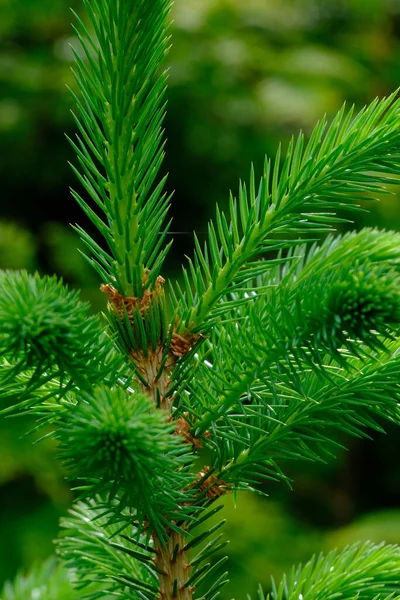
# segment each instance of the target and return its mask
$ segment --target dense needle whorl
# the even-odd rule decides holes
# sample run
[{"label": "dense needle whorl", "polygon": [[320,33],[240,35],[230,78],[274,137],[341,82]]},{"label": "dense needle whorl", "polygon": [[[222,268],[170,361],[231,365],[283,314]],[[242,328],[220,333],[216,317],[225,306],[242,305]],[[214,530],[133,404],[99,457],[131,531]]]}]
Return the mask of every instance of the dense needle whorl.
[{"label": "dense needle whorl", "polygon": [[139,519],[151,521],[150,508],[165,503],[165,514],[177,509],[176,493],[189,484],[189,475],[183,467],[188,464],[188,450],[176,435],[172,435],[174,428],[163,411],[156,410],[151,400],[140,393],[133,393],[120,388],[97,387],[92,394],[85,394],[73,410],[69,411],[57,433],[60,443],[62,457],[75,475],[85,482],[85,489],[89,497],[99,494],[110,499],[115,499],[121,511],[126,506],[136,510]]},{"label": "dense needle whorl", "polygon": [[393,269],[389,269],[385,266],[375,265],[369,261],[365,261],[363,265],[359,265],[358,260],[354,266],[354,270],[349,273],[346,280],[339,281],[333,286],[331,300],[329,304],[329,308],[343,328],[361,338],[372,330],[383,334],[388,327],[398,325],[400,321],[400,274]]},{"label": "dense needle whorl", "polygon": [[301,343],[307,343],[307,340],[328,350],[336,350],[344,344],[348,345],[349,338],[374,346],[378,339],[378,335],[391,337],[400,324],[400,234],[393,232],[382,232],[370,229],[365,229],[358,233],[349,233],[341,237],[327,239],[320,247],[315,246],[307,253],[306,247],[300,251],[299,262],[290,267],[276,291],[279,301],[276,305],[277,315],[275,319],[282,326],[287,320],[290,324],[289,337],[294,328]]},{"label": "dense needle whorl", "polygon": [[111,365],[105,365],[108,359],[111,341],[105,341],[104,331],[97,316],[91,316],[89,305],[80,301],[78,292],[69,290],[57,277],[41,277],[37,274],[31,275],[24,271],[17,272],[5,271],[0,274],[1,293],[0,298],[0,347],[2,354],[14,363],[18,364],[19,370],[35,369],[39,372],[56,373],[60,378],[70,377],[76,380],[80,386],[85,386],[85,382],[92,384],[104,379],[112,370]]}]

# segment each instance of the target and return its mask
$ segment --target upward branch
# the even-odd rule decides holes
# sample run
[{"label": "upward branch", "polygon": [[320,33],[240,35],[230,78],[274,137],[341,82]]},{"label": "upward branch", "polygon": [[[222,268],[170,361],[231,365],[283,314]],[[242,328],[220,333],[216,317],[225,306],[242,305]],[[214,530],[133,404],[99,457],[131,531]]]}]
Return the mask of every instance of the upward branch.
[{"label": "upward branch", "polygon": [[[189,273],[184,268],[184,289],[176,288],[174,301],[181,329],[205,332],[221,311],[217,304],[222,296],[267,270],[276,260],[258,260],[266,254],[278,249],[287,248],[298,243],[293,234],[306,233],[310,235],[329,230],[332,224],[343,221],[335,215],[339,209],[357,209],[356,202],[372,192],[380,191],[400,173],[399,143],[400,139],[399,120],[400,102],[394,94],[381,101],[376,100],[353,117],[353,109],[346,115],[344,105],[329,126],[326,117],[316,126],[307,145],[302,134],[291,140],[281,168],[281,153],[279,149],[274,162],[266,160],[264,173],[257,190],[253,171],[251,175],[249,190],[245,185],[240,185],[238,201],[231,196],[228,219],[217,207],[216,225],[210,222],[208,241],[202,249],[197,239],[194,259],[189,261]],[[228,307],[224,302],[223,312]]]},{"label": "upward branch", "polygon": [[80,227],[76,227],[89,250],[89,260],[105,283],[112,283],[123,296],[142,297],[145,289],[152,287],[155,283],[168,248],[162,249],[166,232],[161,233],[168,206],[168,200],[163,192],[163,180],[154,184],[163,158],[162,128],[166,74],[158,72],[167,50],[166,21],[170,5],[169,0],[83,0],[94,32],[89,33],[81,19],[76,15],[78,25],[76,32],[83,49],[83,57],[75,51],[76,63],[75,77],[80,91],[75,97],[78,111],[74,116],[80,132],[75,141],[71,141],[79,159],[80,169],[73,169],[95,205],[89,205],[76,191],[72,194],[103,236],[109,248],[108,253]]},{"label": "upward branch", "polygon": [[[348,234],[341,238],[328,238],[320,248],[314,246],[307,255],[304,248],[299,249],[300,256],[284,266],[282,273],[277,272],[275,280],[269,272],[269,289],[264,280],[264,293],[256,295],[252,304],[227,314],[221,335],[209,357],[211,368],[206,364],[201,365],[190,382],[184,381],[185,388],[190,390],[190,405],[201,402],[196,411],[189,407],[184,408],[192,412],[192,425],[196,436],[227,419],[243,398],[247,398],[257,381],[263,381],[269,388],[273,388],[274,368],[279,372],[278,380],[283,377],[282,373],[301,372],[307,367],[319,372],[320,378],[330,376],[324,365],[324,355],[334,357],[342,366],[346,366],[346,356],[365,356],[370,349],[381,347],[384,339],[388,339],[397,331],[400,322],[399,299],[399,234],[366,229],[357,234]],[[175,378],[179,388],[179,374]]]}]

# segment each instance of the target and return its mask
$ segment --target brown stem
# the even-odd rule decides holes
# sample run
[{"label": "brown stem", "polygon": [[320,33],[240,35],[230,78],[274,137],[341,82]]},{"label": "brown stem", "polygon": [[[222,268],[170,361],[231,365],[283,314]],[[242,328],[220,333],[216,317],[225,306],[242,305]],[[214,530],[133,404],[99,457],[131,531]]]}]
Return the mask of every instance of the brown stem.
[{"label": "brown stem", "polygon": [[[160,600],[192,600],[193,587],[185,585],[190,573],[190,565],[187,554],[184,550],[186,543],[185,534],[172,531],[167,542],[164,545],[154,531],[152,535],[154,546],[156,552],[155,565],[159,574],[159,579],[160,591],[159,596]],[[168,374],[165,370],[154,385],[147,389],[147,393],[150,394],[155,402],[159,402],[160,409],[165,411],[169,418],[171,418],[171,401],[166,397],[170,381]]]},{"label": "brown stem", "polygon": [[[188,580],[190,569],[190,565],[187,554],[184,550],[186,543],[185,534],[171,531],[167,542],[163,544],[156,532],[153,532],[152,536],[155,552],[156,550],[155,566],[158,573],[160,590],[159,595],[160,600],[192,600],[193,587],[184,585]],[[167,396],[170,381],[168,373],[170,369],[166,368],[158,379],[154,379],[158,371],[162,354],[160,350],[152,354],[152,360],[141,361],[142,375],[149,384],[143,387],[142,391],[149,396],[158,407],[165,412],[167,418],[171,419],[171,401]]]},{"label": "brown stem", "polygon": [[[155,350],[151,348],[130,350],[130,356],[140,376],[140,383],[142,392],[151,398],[155,406],[164,412],[167,420],[171,420],[171,400],[168,396],[168,389],[170,385],[169,374],[179,358],[185,356],[199,339],[199,335],[190,334],[184,335],[176,333],[176,325],[171,324],[172,330],[168,348],[160,341]],[[191,586],[185,585],[189,578],[190,565],[184,548],[186,544],[185,533],[169,532],[169,538],[167,542],[163,543],[154,531],[152,535],[154,546],[156,552],[155,565],[156,569],[159,574],[160,600],[191,600],[193,590]],[[156,312],[159,308],[158,303],[163,292],[164,279],[159,275],[153,290],[146,289],[141,298],[123,296],[112,284],[103,284],[100,289],[108,295],[110,304],[125,324],[127,316],[134,336],[141,339],[135,329],[135,319],[142,317],[144,322],[150,314],[152,307]],[[186,428],[181,422],[177,427],[176,434],[182,435],[182,442],[192,441],[182,431]],[[142,283],[146,283],[147,273]],[[168,354],[164,363],[166,349]],[[160,375],[160,369],[163,364],[163,370]]]},{"label": "brown stem", "polygon": [[171,415],[171,401],[167,396],[168,390],[170,383],[169,373],[171,369],[171,361],[168,361],[166,366],[161,374],[157,379],[157,377],[163,356],[163,348],[160,346],[155,352],[149,350],[147,358],[145,358],[138,353],[134,354],[132,352],[132,357],[141,376],[147,385],[141,384],[141,391],[151,398],[155,406],[166,412],[168,419]]},{"label": "brown stem", "polygon": [[168,542],[164,546],[156,535],[153,536],[154,546],[156,552],[155,565],[159,573],[160,592],[159,596],[160,600],[192,600],[193,587],[184,585],[188,581],[188,577],[190,570],[190,565],[187,554],[184,548],[186,544],[185,534],[172,531]]}]

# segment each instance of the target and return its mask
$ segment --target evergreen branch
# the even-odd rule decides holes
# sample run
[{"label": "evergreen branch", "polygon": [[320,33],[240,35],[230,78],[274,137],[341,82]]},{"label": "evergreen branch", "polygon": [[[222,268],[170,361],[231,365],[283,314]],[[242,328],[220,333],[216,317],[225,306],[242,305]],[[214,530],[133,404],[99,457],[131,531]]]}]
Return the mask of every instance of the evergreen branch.
[{"label": "evergreen branch", "polygon": [[[2,383],[7,393],[16,394],[11,389],[7,390],[7,382],[14,380],[20,374],[25,373],[24,377],[16,380],[19,388],[23,380],[26,382],[26,394],[30,394],[53,379],[59,381],[59,394],[63,395],[77,386],[82,389],[87,389],[101,381],[114,381],[118,378],[121,367],[120,359],[112,352],[113,340],[105,335],[98,317],[90,314],[89,305],[78,300],[78,292],[69,290],[53,277],[32,276],[23,272],[2,272],[0,278],[2,289],[0,300],[0,350],[7,363],[3,363]],[[21,401],[23,406],[26,399],[22,394]]]},{"label": "evergreen branch", "polygon": [[124,296],[142,297],[144,290],[154,285],[169,247],[164,245],[166,230],[163,226],[168,207],[168,199],[163,192],[165,179],[154,185],[163,159],[162,124],[164,116],[164,96],[166,85],[166,73],[160,75],[159,69],[167,50],[166,21],[170,6],[169,0],[139,0],[134,3],[128,0],[83,0],[94,32],[90,34],[81,20],[76,14],[77,25],[76,32],[83,49],[83,57],[75,53],[76,69],[74,73],[80,92],[79,96],[74,95],[78,110],[75,118],[79,131],[75,141],[70,141],[77,154],[80,168],[74,170],[80,182],[93,203],[94,209],[77,192],[73,192],[75,199],[100,232],[109,248],[108,253],[80,227],[76,227],[89,251],[88,259],[105,283],[113,283]]},{"label": "evergreen branch", "polygon": [[[52,557],[39,566],[33,566],[27,574],[18,573],[14,580],[6,582],[0,593],[1,600],[25,600],[29,599],[42,600],[79,600],[82,596],[72,587],[71,578],[71,574]],[[106,596],[102,597],[106,600]]]},{"label": "evergreen branch", "polygon": [[[3,407],[0,412],[3,415],[24,411],[34,411],[40,405],[45,404],[52,399],[60,395],[60,382],[52,376],[50,379],[44,375],[32,382],[32,377],[33,373],[30,371],[15,374],[15,367],[6,360],[2,359],[0,365],[0,397]],[[63,401],[58,400],[58,406]]]},{"label": "evergreen branch", "polygon": [[356,202],[371,193],[384,192],[386,183],[395,183],[400,172],[399,143],[399,112],[400,100],[396,100],[397,92],[382,101],[376,100],[353,117],[353,108],[346,115],[344,106],[329,126],[325,117],[315,128],[308,143],[304,144],[304,137],[301,133],[296,140],[292,139],[280,170],[280,149],[273,164],[267,159],[258,191],[252,169],[249,189],[240,184],[238,201],[230,197],[229,219],[217,208],[216,226],[210,222],[208,241],[202,250],[196,237],[194,259],[189,261],[189,271],[184,270],[184,287],[175,286],[171,291],[175,313],[178,317],[180,329],[205,332],[214,324],[218,314],[218,301],[225,295],[274,264],[274,260],[249,262],[266,253],[297,245],[298,241],[291,235],[305,233],[310,235],[329,230],[332,224],[343,221],[335,215],[340,209],[357,210]]},{"label": "evergreen branch", "polygon": [[314,556],[304,567],[300,566],[292,571],[288,577],[284,577],[278,587],[273,581],[273,590],[266,600],[332,600],[339,597],[344,600],[395,600],[400,597],[400,548],[396,546],[383,544],[377,545],[368,542],[363,544],[357,543],[344,549],[340,552],[336,550],[330,552],[326,555]]},{"label": "evergreen branch", "polygon": [[125,391],[121,388],[110,389],[98,388],[83,397],[76,406],[67,411],[57,430],[56,435],[60,442],[61,457],[82,482],[79,488],[84,498],[104,497],[104,511],[109,513],[112,520],[124,520],[123,512],[126,507],[135,512],[135,519],[139,530],[148,527],[155,530],[162,540],[167,537],[166,527],[175,527],[171,521],[182,520],[188,512],[193,493],[184,490],[192,483],[193,477],[188,470],[193,458],[189,449],[174,433],[175,425],[167,422],[165,413],[156,410],[151,400],[141,394]]},{"label": "evergreen branch", "polygon": [[368,353],[368,349],[382,347],[382,336],[390,337],[399,326],[399,235],[391,232],[378,234],[376,230],[365,230],[357,234],[350,234],[334,241],[329,238],[321,248],[313,247],[307,257],[300,257],[297,262],[291,261],[281,274],[263,294],[259,294],[246,313],[239,309],[223,327],[224,331],[218,341],[213,362],[201,365],[195,379],[188,388],[198,408],[186,408],[193,414],[197,412],[193,425],[194,435],[199,435],[230,413],[231,408],[238,405],[257,380],[268,381],[272,369],[291,372],[303,369],[305,364],[324,375],[323,358],[326,352],[344,365],[348,356]]},{"label": "evergreen branch", "polygon": [[218,448],[214,455],[216,473],[227,482],[239,482],[254,486],[260,478],[286,479],[279,465],[284,460],[319,460],[330,456],[340,445],[334,432],[340,431],[353,436],[365,436],[365,427],[382,431],[381,420],[386,419],[400,424],[400,389],[398,384],[400,372],[399,344],[397,340],[390,345],[388,351],[381,351],[375,357],[371,356],[367,366],[363,359],[352,359],[349,372],[337,365],[330,364],[330,379],[324,381],[311,369],[285,383],[271,380],[269,386],[256,384],[251,391],[246,405],[230,414],[224,423],[220,424],[217,434],[211,443]]},{"label": "evergreen branch", "polygon": [[[155,600],[157,593],[157,575],[152,560],[154,553],[145,536],[140,536],[136,528],[131,524],[124,527],[110,524],[94,499],[88,503],[78,502],[69,510],[69,516],[61,520],[62,533],[56,542],[58,551],[67,564],[76,574],[80,598],[94,599],[108,597],[117,597],[147,600]],[[91,586],[97,584],[98,590],[92,591]],[[130,540],[129,546],[125,543]]]},{"label": "evergreen branch", "polygon": [[216,534],[222,528],[225,523],[225,519],[217,521],[214,525],[210,526],[207,521],[214,516],[223,508],[222,505],[213,508],[209,508],[212,503],[206,503],[205,507],[198,512],[195,519],[188,529],[188,539],[185,549],[190,550],[195,552],[190,561],[190,565],[192,569],[191,574],[185,585],[198,587],[201,584],[204,594],[201,598],[203,600],[208,600],[219,595],[219,591],[228,581],[227,577],[228,573],[224,572],[214,579],[221,567],[225,564],[227,557],[223,557],[216,562],[207,562],[215,553],[220,551],[230,543],[223,539],[223,533]]}]

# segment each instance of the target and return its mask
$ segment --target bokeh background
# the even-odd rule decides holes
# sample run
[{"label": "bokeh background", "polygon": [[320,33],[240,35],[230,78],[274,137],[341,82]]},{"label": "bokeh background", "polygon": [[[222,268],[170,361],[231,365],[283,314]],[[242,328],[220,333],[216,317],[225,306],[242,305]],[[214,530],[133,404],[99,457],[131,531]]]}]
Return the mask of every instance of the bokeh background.
[{"label": "bokeh background", "polygon": [[[290,135],[302,128],[307,134],[324,112],[332,116],[344,101],[360,107],[377,96],[387,95],[400,86],[400,0],[175,0],[172,25],[173,45],[168,61],[170,72],[166,126],[168,141],[165,171],[169,172],[169,189],[174,191],[173,212],[176,243],[168,264],[169,274],[175,273],[192,246],[191,230],[204,231],[207,219],[213,215],[215,202],[227,203],[228,191],[237,189],[239,177],[247,179],[251,161],[259,171],[265,155],[274,153],[280,140],[285,148]],[[0,196],[0,268],[23,268],[61,275],[68,284],[82,288],[82,297],[91,301],[95,311],[104,307],[98,281],[77,250],[79,242],[69,223],[88,225],[69,194],[68,187],[77,184],[67,162],[75,159],[63,133],[73,136],[74,128],[70,110],[74,105],[65,85],[74,86],[71,71],[73,35],[71,7],[82,14],[81,0],[0,0]],[[254,595],[258,581],[267,589],[270,575],[278,576],[294,562],[306,560],[312,553],[362,539],[400,543],[400,446],[398,430],[386,425],[386,434],[372,434],[372,440],[343,440],[349,450],[338,454],[337,460],[325,465],[294,464],[286,466],[293,479],[293,491],[278,484],[264,489],[269,498],[238,496],[236,509],[231,498],[227,503],[227,535],[232,541],[230,547],[231,584],[222,597],[244,599],[247,592]],[[50,554],[60,515],[64,515],[72,499],[50,440],[32,447],[32,437],[23,437],[31,424],[22,418],[0,420],[0,582]],[[400,198],[394,193],[369,204],[370,213],[359,216],[354,226],[368,225],[400,229]]]}]

